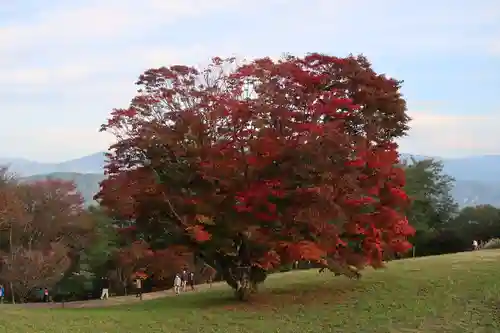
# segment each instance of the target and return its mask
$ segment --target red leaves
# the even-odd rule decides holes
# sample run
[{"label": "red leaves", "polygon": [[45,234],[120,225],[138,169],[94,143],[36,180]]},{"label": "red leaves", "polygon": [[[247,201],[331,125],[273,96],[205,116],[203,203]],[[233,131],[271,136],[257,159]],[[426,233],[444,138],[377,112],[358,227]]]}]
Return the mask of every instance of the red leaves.
[{"label": "red leaves", "polygon": [[364,234],[365,232],[365,228],[361,227],[358,223],[353,222],[349,222],[344,225],[344,230],[351,235],[355,235]]},{"label": "red leaves", "polygon": [[266,270],[269,270],[273,268],[278,266],[281,262],[280,257],[275,251],[268,251],[260,258],[254,264]]},{"label": "red leaves", "polygon": [[45,250],[33,249],[29,249],[22,246],[10,246],[10,253],[2,253],[1,263],[2,269],[0,272],[0,279],[5,282],[11,282],[13,287],[16,291],[23,301],[35,287],[43,286],[46,287],[51,287],[60,281],[61,277],[71,264],[71,261],[68,255],[68,248],[62,244],[53,242],[47,245],[48,246]]},{"label": "red leaves", "polygon": [[150,259],[146,273],[153,275],[159,280],[163,279],[170,278],[185,267],[191,267],[194,261],[193,254],[186,247],[180,246],[172,246],[167,249],[155,251],[153,255]]},{"label": "red leaves", "polygon": [[357,158],[359,159],[355,159],[346,161],[345,165],[349,167],[354,167],[359,168],[364,167],[366,162],[364,160]]},{"label": "red leaves", "polygon": [[73,183],[52,179],[34,182],[18,182],[14,179],[6,179],[0,169],[0,229],[9,237],[3,237],[4,245],[0,254],[0,279],[5,282],[10,282],[23,299],[36,286],[50,287],[56,284],[71,264],[70,256],[73,251],[78,251],[87,245],[93,235],[94,221],[83,208],[83,199],[76,189]]},{"label": "red leaves", "polygon": [[145,241],[135,241],[130,246],[119,249],[115,255],[115,262],[117,266],[121,271],[122,277],[126,279],[136,277],[143,278],[149,275],[154,275],[156,279],[170,278],[170,276],[181,270],[184,266],[192,264],[193,259],[192,254],[184,247],[173,246],[168,249],[153,251]]},{"label": "red leaves", "polygon": [[258,158],[256,156],[252,156],[250,155],[246,157],[247,163],[250,165],[254,165],[258,163]]},{"label": "red leaves", "polygon": [[2,186],[0,189],[0,207],[3,207],[0,211],[0,228],[4,229],[9,227],[17,223],[24,226],[25,219],[27,218],[27,213],[24,208],[23,202],[16,192],[17,188],[13,186]]},{"label": "red leaves", "polygon": [[403,189],[399,188],[397,188],[391,187],[389,190],[392,196],[394,196],[401,199],[401,200],[406,201],[408,200],[408,196],[404,191]]},{"label": "red leaves", "polygon": [[[144,259],[150,256],[150,250],[149,246],[146,242],[142,241],[135,241],[130,246],[122,248],[117,252],[117,257],[118,263],[122,266],[129,265],[140,266],[142,265],[145,266]],[[138,267],[137,269],[143,268],[142,267]]]},{"label": "red leaves", "polygon": [[305,260],[318,261],[327,254],[325,250],[316,243],[311,241],[302,240],[295,243],[289,242],[280,242],[277,248],[281,252],[281,256],[288,262],[292,262],[298,260]]},{"label": "red leaves", "polygon": [[324,127],[317,124],[311,123],[304,123],[302,124],[297,124],[295,127],[295,129],[299,132],[308,132],[320,135],[321,134],[323,133],[324,129]]},{"label": "red leaves", "polygon": [[133,117],[137,114],[137,110],[131,107],[127,109],[115,109],[111,114],[116,117],[118,118],[121,117]]},{"label": "red leaves", "polygon": [[197,242],[202,243],[207,241],[211,239],[211,235],[205,230],[203,226],[199,225],[195,225],[195,226],[190,227],[186,230],[191,233],[193,237]]},{"label": "red leaves", "polygon": [[281,184],[280,180],[275,179],[273,180],[258,181],[259,182],[250,186],[247,190],[236,193],[236,203],[234,206],[235,211],[241,213],[252,213],[256,219],[264,221],[274,221],[277,217],[277,205],[269,200],[273,198],[278,199],[283,198],[285,194],[283,190],[280,189]]},{"label": "red leaves", "polygon": [[50,179],[29,183],[21,183],[2,190],[10,192],[10,198],[3,197],[12,204],[7,206],[11,210],[3,211],[11,216],[6,219],[16,223],[10,225],[25,231],[29,230],[34,234],[39,242],[47,246],[52,241],[56,239],[71,246],[78,246],[84,243],[94,225],[90,217],[84,210],[82,197],[76,190],[75,185],[71,182]]},{"label": "red leaves", "polygon": [[315,53],[311,53],[306,56],[303,61],[313,67],[316,67],[322,64],[333,64],[342,66],[346,63],[346,59]]},{"label": "red leaves", "polygon": [[404,253],[411,249],[412,248],[412,244],[405,240],[396,240],[391,243],[390,246],[393,251],[397,253]]},{"label": "red leaves", "polygon": [[[396,164],[398,159],[396,139],[404,134],[407,128],[406,105],[399,92],[399,82],[377,75],[365,57],[339,58],[321,54],[310,54],[302,58],[290,56],[277,62],[269,58],[258,59],[243,66],[237,66],[233,59],[212,58],[212,63],[202,72],[186,66],[174,66],[148,70],[137,81],[143,88],[128,109],[113,112],[106,129],[117,135],[118,143],[113,146],[107,170],[109,177],[103,183],[97,199],[115,215],[127,219],[137,219],[137,227],[151,237],[161,237],[154,232],[182,232],[194,241],[189,243],[190,250],[212,249],[225,254],[236,250],[230,246],[240,233],[254,231],[250,238],[253,245],[258,243],[263,257],[251,258],[264,267],[270,267],[284,257],[319,261],[327,253],[347,258],[353,254],[350,248],[338,245],[355,241],[358,234],[365,236],[363,254],[374,266],[379,263],[381,249],[387,244],[403,239],[410,231],[398,211],[402,211],[409,200],[403,190],[404,176]],[[210,216],[210,224],[201,222],[197,216]],[[287,243],[286,251],[278,244]]]},{"label": "red leaves", "polygon": [[293,244],[290,248],[300,256],[295,258],[305,260],[317,261],[327,254],[323,249],[321,249],[316,243],[309,241],[300,241],[299,243]]},{"label": "red leaves", "polygon": [[354,199],[352,198],[344,200],[344,204],[346,205],[353,206],[360,206],[368,204],[372,204],[372,203],[376,202],[374,198],[367,196],[365,196],[360,198]]}]

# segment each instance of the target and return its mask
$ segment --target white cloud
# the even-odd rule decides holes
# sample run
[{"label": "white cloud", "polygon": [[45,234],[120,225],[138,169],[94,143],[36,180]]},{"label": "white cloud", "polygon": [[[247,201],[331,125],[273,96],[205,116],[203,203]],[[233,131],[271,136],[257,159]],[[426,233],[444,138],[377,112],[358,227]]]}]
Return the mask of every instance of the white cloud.
[{"label": "white cloud", "polygon": [[[13,82],[40,85],[52,77],[60,82],[88,78],[90,72],[100,73],[134,66],[149,67],[148,64],[165,63],[173,58],[182,61],[203,60],[209,56],[221,53],[220,48],[227,48],[239,54],[263,54],[272,48],[273,53],[286,52],[297,47],[278,40],[284,35],[288,38],[296,36],[295,44],[311,48],[324,47],[327,42],[342,52],[364,52],[370,54],[398,52],[406,55],[431,49],[434,53],[440,50],[453,51],[496,52],[500,31],[481,30],[478,34],[468,30],[467,25],[483,24],[500,17],[488,1],[482,6],[475,6],[468,10],[458,10],[454,6],[424,9],[392,0],[386,0],[382,3],[362,0],[348,4],[333,0],[297,1],[293,6],[282,0],[267,1],[259,0],[251,2],[240,0],[173,0],[169,1],[153,0],[136,1],[130,0],[115,0],[101,1],[93,0],[42,11],[30,21],[0,27],[0,67],[3,73],[0,83]],[[168,34],[181,36],[187,31],[205,28],[195,24],[198,17],[209,17],[214,13],[226,13],[229,19],[233,13],[260,11],[280,3],[284,4],[283,15],[274,17],[274,21],[241,22],[241,26],[228,26],[213,30],[216,35],[209,41],[198,40],[194,44],[170,46],[171,57],[160,58],[154,55],[158,50],[168,48]],[[19,54],[40,55],[48,59],[22,69],[14,68],[19,66]],[[248,40],[225,39],[224,34],[232,31],[241,31]],[[160,30],[165,36],[158,35],[158,40],[148,37]],[[255,30],[256,40],[247,34]],[[174,23],[184,22],[180,29]],[[301,29],[309,34],[310,40],[303,34]],[[193,27],[184,27],[187,22]],[[222,24],[214,19],[215,24]],[[406,11],[414,10],[411,14]]]},{"label": "white cloud", "polygon": [[409,112],[410,115],[413,119],[410,124],[411,128],[408,136],[400,141],[400,148],[402,152],[419,154],[430,156],[438,156],[449,157],[499,153],[500,131],[498,131],[498,125],[500,122],[500,112],[492,114],[460,115],[452,115],[438,114],[426,111],[422,112]]},{"label": "white cloud", "polygon": [[50,45],[67,46],[101,40],[111,40],[115,38],[126,38],[132,35],[140,35],[152,28],[165,26],[179,20],[194,18],[202,14],[206,15],[215,10],[242,5],[243,1],[216,0],[212,1],[196,0],[173,0],[169,1],[149,0],[138,1],[128,0],[110,0],[106,1],[88,1],[74,5],[60,3],[57,8],[39,12],[34,19],[26,23],[20,24],[13,23],[0,29],[0,45],[4,46],[2,51],[11,50],[18,52],[23,48],[32,49],[37,46]]},{"label": "white cloud", "polygon": [[[35,157],[49,154],[39,152],[51,147],[50,158],[64,160],[66,155],[105,149],[108,144],[94,133],[113,107],[125,106],[135,91],[133,83],[139,74],[148,68],[175,63],[201,64],[214,55],[236,55],[247,58],[266,55],[278,55],[282,52],[324,51],[342,55],[348,52],[363,52],[369,56],[414,57],[431,54],[480,53],[500,54],[498,44],[500,33],[500,10],[497,2],[486,0],[480,3],[462,2],[460,7],[450,0],[425,4],[386,0],[380,1],[360,0],[348,2],[337,0],[297,0],[292,3],[284,0],[257,0],[250,2],[242,0],[145,0],[141,1],[125,0],[78,0],[56,4],[57,0],[52,5],[26,14],[19,6],[19,20],[0,25],[0,114],[4,117],[15,114],[8,123],[0,122],[0,136],[18,142],[14,150],[22,156]],[[410,138],[401,141],[412,152],[433,150],[440,154],[444,150],[451,153],[471,150],[476,135],[486,135],[479,123],[462,117],[442,119],[425,112],[415,114]],[[495,149],[486,139],[477,142],[485,150]],[[29,132],[24,129],[27,120],[32,121]],[[0,156],[13,148],[0,149]],[[455,129],[465,133],[456,138]],[[468,123],[479,124],[473,128],[465,127]],[[10,5],[9,12],[15,12],[16,6]],[[457,141],[468,137],[460,147]]]},{"label": "white cloud", "polygon": [[69,128],[58,127],[54,128],[46,128],[15,134],[10,134],[0,133],[0,138],[1,142],[7,142],[16,147],[15,153],[6,154],[2,156],[15,157],[28,157],[33,160],[41,162],[56,162],[79,157],[107,149],[114,141],[113,137],[106,133],[99,133],[97,128],[90,128],[86,127],[78,128]]},{"label": "white cloud", "polygon": [[3,76],[0,76],[0,85],[17,85],[25,87],[28,86],[36,86],[41,87],[55,83],[62,83],[64,84],[81,81],[87,79],[95,70],[93,67],[76,64],[64,64],[55,68],[46,68],[40,67],[7,69],[2,72]]}]

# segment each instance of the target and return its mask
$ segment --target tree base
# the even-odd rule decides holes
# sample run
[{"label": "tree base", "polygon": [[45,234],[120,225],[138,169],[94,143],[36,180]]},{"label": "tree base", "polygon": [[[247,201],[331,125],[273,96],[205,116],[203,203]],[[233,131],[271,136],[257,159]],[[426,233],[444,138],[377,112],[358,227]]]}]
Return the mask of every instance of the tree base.
[{"label": "tree base", "polygon": [[264,281],[267,276],[264,271],[257,271],[252,266],[246,274],[242,274],[236,282],[235,295],[238,300],[243,301],[248,301],[251,297],[251,295],[258,292],[258,284]]},{"label": "tree base", "polygon": [[337,276],[342,275],[344,275],[352,279],[360,279],[362,275],[356,267],[343,263],[338,262],[333,260],[329,258],[326,264],[318,271],[321,273],[325,271],[325,269],[327,269],[332,272]]}]

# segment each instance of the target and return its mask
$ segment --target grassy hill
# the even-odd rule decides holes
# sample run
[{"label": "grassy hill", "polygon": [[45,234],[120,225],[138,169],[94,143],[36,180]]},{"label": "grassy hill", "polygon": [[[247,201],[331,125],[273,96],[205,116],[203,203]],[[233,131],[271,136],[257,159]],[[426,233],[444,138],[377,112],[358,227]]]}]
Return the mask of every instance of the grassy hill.
[{"label": "grassy hill", "polygon": [[80,192],[84,198],[86,204],[91,204],[93,201],[93,197],[99,190],[99,183],[104,179],[104,175],[100,174],[88,173],[87,174],[67,172],[56,172],[52,173],[21,178],[25,181],[36,181],[48,179],[58,179],[70,181],[73,181]]},{"label": "grassy hill", "polygon": [[354,281],[327,273],[319,275],[317,270],[299,271],[272,275],[255,299],[247,303],[235,302],[230,290],[223,284],[208,290],[128,305],[96,309],[34,309],[5,305],[0,308],[0,332],[18,333],[45,332],[214,332],[266,333],[321,332],[364,333],[410,332],[419,333],[448,332],[452,333],[483,332],[500,332],[500,250],[482,251],[396,261],[390,263],[387,270],[367,270],[362,280]]}]

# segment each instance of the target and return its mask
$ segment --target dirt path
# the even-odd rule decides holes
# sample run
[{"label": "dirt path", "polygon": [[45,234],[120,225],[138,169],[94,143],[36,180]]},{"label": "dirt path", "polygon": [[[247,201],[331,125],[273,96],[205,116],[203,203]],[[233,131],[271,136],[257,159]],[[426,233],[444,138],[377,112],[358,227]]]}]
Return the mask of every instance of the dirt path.
[{"label": "dirt path", "polygon": [[[36,303],[16,304],[15,306],[30,308],[92,308],[107,307],[125,304],[133,304],[142,302],[139,298],[134,295],[130,295],[126,296],[120,296],[110,297],[109,299],[105,300],[96,299],[84,301],[78,301],[62,303]],[[143,298],[142,301],[151,300],[162,298],[175,296],[173,289],[168,290],[153,292],[143,294]],[[187,291],[181,294],[196,292],[210,289],[209,284],[204,284],[200,285],[197,285],[195,291]],[[222,283],[214,283],[212,287],[220,286]]]}]

